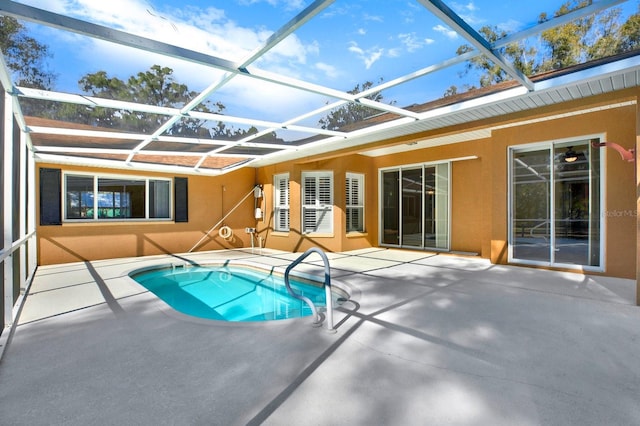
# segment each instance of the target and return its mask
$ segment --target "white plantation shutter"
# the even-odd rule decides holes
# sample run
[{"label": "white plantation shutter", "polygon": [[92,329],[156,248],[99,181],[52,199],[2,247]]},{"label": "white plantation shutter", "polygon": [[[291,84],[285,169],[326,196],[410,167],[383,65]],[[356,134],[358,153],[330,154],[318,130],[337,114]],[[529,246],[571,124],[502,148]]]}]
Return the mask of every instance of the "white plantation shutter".
[{"label": "white plantation shutter", "polygon": [[302,217],[303,233],[333,233],[333,176],[331,172],[302,172]]},{"label": "white plantation shutter", "polygon": [[274,205],[275,231],[289,231],[290,227],[290,211],[289,204],[290,200],[289,187],[289,178],[288,174],[283,174],[274,176]]},{"label": "white plantation shutter", "polygon": [[364,174],[347,173],[346,176],[346,228],[347,232],[364,232]]}]

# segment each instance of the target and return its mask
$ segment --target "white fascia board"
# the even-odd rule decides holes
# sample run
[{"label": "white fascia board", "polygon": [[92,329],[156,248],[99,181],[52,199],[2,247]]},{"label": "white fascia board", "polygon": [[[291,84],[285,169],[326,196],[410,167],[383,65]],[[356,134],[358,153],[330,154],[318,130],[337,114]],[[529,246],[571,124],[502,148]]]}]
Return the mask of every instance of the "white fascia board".
[{"label": "white fascia board", "polygon": [[444,116],[486,106],[523,96],[531,92],[526,87],[522,86],[519,86],[514,88],[505,90],[500,92],[469,100],[459,103],[420,113],[420,120],[443,117]]},{"label": "white fascia board", "polygon": [[545,90],[561,88],[567,86],[574,85],[577,83],[586,83],[590,81],[598,80],[610,74],[618,74],[622,71],[640,70],[640,55],[636,55],[631,57],[597,66],[580,71],[570,73],[557,77],[535,83],[535,89],[534,93],[538,93]]}]

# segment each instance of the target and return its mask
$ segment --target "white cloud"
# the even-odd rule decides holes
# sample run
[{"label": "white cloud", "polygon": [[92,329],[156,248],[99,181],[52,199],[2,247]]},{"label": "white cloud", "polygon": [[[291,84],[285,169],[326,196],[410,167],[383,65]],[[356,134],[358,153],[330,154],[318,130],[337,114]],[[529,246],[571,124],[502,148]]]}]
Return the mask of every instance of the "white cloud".
[{"label": "white cloud", "polygon": [[370,49],[364,50],[358,46],[356,42],[352,41],[351,40],[348,50],[356,55],[359,59],[363,61],[366,69],[370,69],[373,64],[381,58],[384,52],[384,49],[376,47]]},{"label": "white cloud", "polygon": [[353,53],[354,53],[359,56],[363,56],[364,54],[364,50],[359,47],[358,47],[357,43],[353,42],[351,42],[349,47],[348,50]]},{"label": "white cloud", "polygon": [[373,64],[381,58],[384,51],[382,48],[376,50],[371,52],[368,57],[364,59],[365,63],[366,69],[370,69]]},{"label": "white cloud", "polygon": [[364,35],[362,36],[366,35],[367,31],[363,28],[359,28],[357,31],[358,36],[359,35]]},{"label": "white cloud", "polygon": [[306,64],[308,55],[318,55],[320,47],[317,42],[306,45],[293,33],[281,42],[265,55],[260,62],[265,68],[269,68],[273,64],[293,61],[296,64]]},{"label": "white cloud", "polygon": [[238,115],[266,120],[283,121],[304,110],[310,110],[321,107],[326,102],[326,98],[319,95],[273,84],[269,84],[253,79],[234,79],[220,91],[220,98],[227,108],[228,115]]},{"label": "white cloud", "polygon": [[455,2],[452,3],[452,7],[457,14],[463,19],[470,24],[475,25],[485,22],[486,19],[478,18],[475,13],[480,10],[471,0],[469,3],[463,4]]},{"label": "white cloud", "polygon": [[523,27],[522,23],[518,21],[513,19],[509,19],[508,21],[501,23],[500,22],[497,26],[499,29],[504,31],[508,33],[514,33],[518,31]]},{"label": "white cloud", "polygon": [[336,67],[322,62],[318,62],[315,64],[315,68],[321,71],[328,77],[333,79],[339,77],[340,73]]},{"label": "white cloud", "polygon": [[[186,6],[179,9],[155,9],[150,0],[112,0],[108,1],[84,0],[28,0],[36,6],[48,1],[51,6],[48,10],[152,39],[235,62],[247,57],[255,49],[261,46],[276,29],[242,26],[233,20],[219,7],[198,8]],[[63,72],[77,74],[76,80],[86,74],[104,70],[111,76],[125,79],[156,64],[172,68],[177,81],[187,84],[191,90],[203,90],[221,77],[222,71],[190,62],[164,57],[154,54],[60,31],[55,31],[57,45],[73,46],[73,51],[65,52],[68,59]],[[304,73],[305,78],[318,80],[327,76],[337,75],[336,69],[324,64],[315,64],[321,48],[317,42],[306,43],[294,33],[264,55],[256,66],[269,71],[277,71],[294,78]],[[226,105],[241,99],[255,109],[261,109],[264,114],[275,114],[274,103],[282,101],[280,115],[286,110],[293,111],[300,102],[310,102],[307,93],[296,91],[296,96],[288,96],[286,101],[274,94],[276,85],[270,85],[247,78],[236,78],[212,97],[220,100]],[[303,3],[299,0],[277,0],[270,3],[281,8],[298,7]],[[70,36],[74,43],[67,43]]]},{"label": "white cloud", "polygon": [[387,56],[392,58],[399,57],[400,57],[402,53],[402,49],[400,48],[389,48],[391,49],[387,49]]},{"label": "white cloud", "polygon": [[444,35],[448,38],[453,40],[454,39],[458,38],[458,34],[454,31],[447,27],[441,24],[437,25],[432,29]]},{"label": "white cloud", "polygon": [[457,13],[468,12],[473,12],[478,10],[477,6],[472,2],[474,1],[470,1],[469,3],[463,4],[457,2],[453,2],[451,3],[452,7]]},{"label": "white cloud", "polygon": [[365,14],[364,16],[364,20],[367,21],[371,21],[378,22],[382,23],[384,21],[382,17],[382,16],[377,15],[373,15]]},{"label": "white cloud", "polygon": [[407,50],[409,52],[413,52],[420,49],[424,46],[424,41],[419,39],[416,33],[408,33],[406,34],[398,34],[398,38]]},{"label": "white cloud", "polygon": [[282,5],[287,10],[298,10],[304,7],[304,0],[238,0],[239,5],[250,6],[259,3],[266,3],[274,7],[279,7]]},{"label": "white cloud", "polygon": [[[233,61],[240,61],[265,42],[273,31],[242,26],[227,17],[224,10],[214,7],[203,8],[187,7],[160,11],[153,8],[147,0],[111,0],[107,2],[100,2],[93,0],[66,0],[63,4],[66,10],[58,11],[70,16],[75,16],[88,21],[115,28],[138,35]],[[319,50],[317,43],[306,44],[294,34],[288,37],[264,57],[262,62],[266,67],[269,61],[281,62],[283,58],[298,64],[306,64],[308,55],[317,55]],[[275,0],[269,3],[291,7],[301,4],[301,0],[289,1]]]}]

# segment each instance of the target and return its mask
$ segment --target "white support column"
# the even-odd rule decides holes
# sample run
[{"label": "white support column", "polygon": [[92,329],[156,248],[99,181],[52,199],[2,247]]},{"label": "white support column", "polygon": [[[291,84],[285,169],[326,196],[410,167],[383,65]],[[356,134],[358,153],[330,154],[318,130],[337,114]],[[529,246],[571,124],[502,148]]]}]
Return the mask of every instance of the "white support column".
[{"label": "white support column", "polygon": [[[18,238],[23,238],[27,232],[26,201],[27,203],[27,182],[26,147],[22,133],[20,131],[19,152],[19,167],[20,171],[19,178],[19,204],[18,208],[19,212],[19,234]],[[20,285],[20,293],[22,294],[26,288],[27,272],[26,252],[27,244],[25,242],[20,249],[19,275]]]},{"label": "white support column", "polygon": [[[32,152],[28,151],[26,152],[27,158],[27,168],[26,172],[27,180],[27,184],[29,189],[26,203],[27,219],[27,233],[34,235],[28,240],[26,247],[28,248],[28,259],[27,268],[29,276],[33,274],[37,266],[37,237],[35,233],[36,229],[36,176],[35,159]],[[26,139],[27,137],[26,133],[22,132],[21,137],[22,145],[27,147]]]},{"label": "white support column", "polygon": [[[4,111],[4,133],[2,136],[4,140],[4,152],[3,173],[4,183],[3,194],[4,216],[3,220],[4,228],[4,232],[3,241],[5,250],[10,250],[13,243],[12,228],[13,230],[13,208],[12,204],[13,170],[13,113],[13,101],[11,96],[5,92],[3,101],[5,106]],[[3,283],[4,293],[4,323],[6,327],[13,323],[12,312],[14,302],[13,293],[13,254],[5,258]]]}]

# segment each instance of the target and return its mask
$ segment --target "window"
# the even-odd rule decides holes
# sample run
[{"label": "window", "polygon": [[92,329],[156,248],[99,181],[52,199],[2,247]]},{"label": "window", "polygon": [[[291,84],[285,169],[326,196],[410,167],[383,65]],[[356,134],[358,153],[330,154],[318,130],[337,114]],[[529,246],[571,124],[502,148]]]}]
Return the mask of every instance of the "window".
[{"label": "window", "polygon": [[593,148],[589,140],[537,144],[529,147],[515,148],[510,151],[510,203],[509,260],[513,262],[568,267],[578,264],[580,268],[599,270],[602,266],[602,234],[601,199],[602,189],[600,153],[599,148]]},{"label": "window", "polygon": [[302,233],[333,233],[333,176],[332,172],[302,172]]},{"label": "window", "polygon": [[274,229],[275,231],[288,232],[290,228],[290,209],[289,178],[288,174],[274,175],[274,214],[275,220]]},{"label": "window", "polygon": [[165,219],[171,219],[171,181],[163,179],[127,178],[103,176],[65,174],[65,184],[64,201],[65,211],[64,216],[66,220]]},{"label": "window", "polygon": [[346,205],[346,232],[364,232],[364,174],[346,173]]}]

